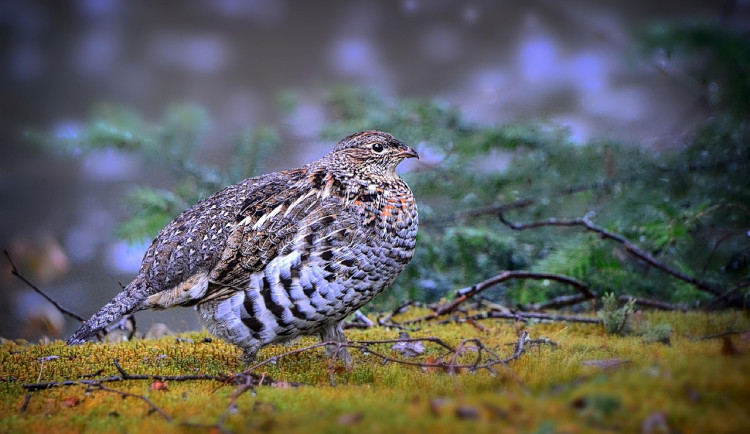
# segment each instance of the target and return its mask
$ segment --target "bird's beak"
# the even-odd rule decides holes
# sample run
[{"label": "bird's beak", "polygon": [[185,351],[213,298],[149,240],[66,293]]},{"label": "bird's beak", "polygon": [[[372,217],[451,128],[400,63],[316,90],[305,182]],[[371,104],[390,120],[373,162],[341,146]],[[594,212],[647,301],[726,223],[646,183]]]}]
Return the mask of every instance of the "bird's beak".
[{"label": "bird's beak", "polygon": [[415,158],[419,159],[419,155],[418,155],[417,151],[410,147],[404,145],[400,145],[399,148],[399,152],[397,155],[404,158]]}]

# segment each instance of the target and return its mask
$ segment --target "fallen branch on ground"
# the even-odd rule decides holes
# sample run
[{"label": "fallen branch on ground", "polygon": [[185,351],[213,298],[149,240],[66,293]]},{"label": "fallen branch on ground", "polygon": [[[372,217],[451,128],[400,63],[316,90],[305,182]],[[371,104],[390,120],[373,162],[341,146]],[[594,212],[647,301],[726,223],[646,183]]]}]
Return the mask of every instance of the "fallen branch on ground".
[{"label": "fallen branch on ground", "polygon": [[[572,295],[566,295],[557,297],[543,302],[527,304],[521,309],[524,311],[542,311],[550,309],[558,309],[578,304],[587,301],[594,299],[589,297],[584,294],[574,294]],[[622,295],[617,298],[621,302],[626,302],[632,299],[635,300],[636,304],[645,307],[669,311],[685,311],[686,307],[658,300],[650,299],[628,295]],[[595,299],[598,295],[594,293]]]},{"label": "fallen branch on ground", "polygon": [[144,401],[150,408],[149,413],[154,412],[159,414],[168,422],[172,422],[173,418],[167,413],[148,399],[145,395],[141,395],[110,388],[100,383],[96,384],[90,384],[87,388],[87,392],[94,390],[101,390],[121,395],[124,398],[128,397],[132,397],[140,399]]},{"label": "fallen branch on ground", "polygon": [[693,341],[697,341],[715,339],[733,335],[750,333],[750,330],[728,330],[723,332],[707,335],[702,336],[690,339]]},{"label": "fallen branch on ground", "polygon": [[118,359],[114,359],[113,362],[120,375],[101,378],[84,378],[73,380],[31,383],[23,384],[23,388],[30,391],[35,391],[58,387],[78,385],[96,386],[105,383],[119,382],[131,380],[186,381],[193,380],[210,380],[224,382],[229,382],[233,380],[235,376],[225,375],[208,375],[204,374],[192,375],[143,375],[131,374],[125,371],[120,364]]},{"label": "fallen branch on ground", "polygon": [[502,311],[491,310],[470,315],[462,316],[457,315],[439,322],[439,324],[446,324],[454,322],[459,323],[488,319],[510,319],[523,322],[534,319],[539,320],[573,322],[595,324],[600,324],[602,320],[596,317],[590,317],[573,315],[553,314],[534,312],[516,312],[510,311],[506,312]]},{"label": "fallen branch on ground", "polygon": [[573,286],[588,298],[595,298],[596,296],[585,284],[575,279],[562,275],[546,273],[538,273],[526,271],[505,271],[485,281],[461,289],[456,292],[457,298],[451,302],[437,307],[431,314],[412,320],[403,322],[402,324],[411,324],[426,321],[433,320],[439,317],[452,313],[457,310],[460,305],[480,293],[492,287],[508,280],[515,279],[552,280]]}]

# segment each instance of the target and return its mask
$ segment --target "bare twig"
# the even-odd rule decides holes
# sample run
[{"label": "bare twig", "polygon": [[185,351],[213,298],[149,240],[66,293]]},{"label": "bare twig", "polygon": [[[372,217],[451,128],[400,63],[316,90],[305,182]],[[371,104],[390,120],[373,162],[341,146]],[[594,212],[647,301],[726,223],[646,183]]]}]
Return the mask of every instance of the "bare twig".
[{"label": "bare twig", "polygon": [[23,388],[30,391],[35,391],[58,387],[78,385],[96,386],[105,383],[118,382],[130,380],[147,380],[170,381],[209,380],[224,382],[232,381],[233,376],[223,375],[209,375],[205,374],[191,375],[136,375],[126,372],[122,367],[117,359],[114,359],[114,364],[120,375],[101,378],[88,378],[73,380],[46,382],[40,382],[23,384]]},{"label": "bare twig", "polygon": [[549,309],[557,309],[574,305],[593,299],[582,292],[578,294],[560,296],[540,303],[533,303],[523,306],[523,311],[541,311]]},{"label": "bare twig", "polygon": [[20,410],[20,414],[21,412],[22,414],[26,412],[28,408],[28,406],[32,397],[32,393],[28,393],[25,398],[24,402]]},{"label": "bare twig", "polygon": [[361,345],[388,344],[389,343],[414,342],[431,342],[436,344],[450,351],[455,351],[455,349],[441,339],[437,337],[423,337],[421,338],[403,338],[384,340],[358,341],[349,342],[352,344]]},{"label": "bare twig", "polygon": [[642,249],[620,234],[614,233],[595,225],[587,216],[581,219],[563,220],[553,219],[523,224],[514,223],[507,220],[501,212],[498,217],[505,225],[514,230],[524,230],[548,226],[554,226],[571,227],[578,226],[586,228],[587,230],[598,234],[603,238],[615,241],[623,245],[627,252],[663,272],[688,283],[703,291],[708,292],[717,296],[721,295],[721,291],[710,284],[693,276],[691,276],[661,262],[648,252]]},{"label": "bare twig", "polygon": [[515,279],[552,280],[573,286],[589,298],[594,298],[595,294],[583,283],[575,279],[562,275],[547,273],[538,273],[526,271],[504,271],[496,276],[484,281],[468,287],[460,289],[456,292],[457,298],[451,302],[436,308],[431,314],[412,320],[403,322],[403,324],[411,324],[423,321],[432,320],[444,315],[450,314],[457,310],[460,305],[474,296],[498,284],[508,280]]},{"label": "bare twig", "polygon": [[155,412],[159,414],[168,422],[173,421],[173,418],[163,410],[152,402],[146,396],[132,393],[110,388],[100,383],[88,385],[90,390],[95,390],[97,389],[105,391],[122,395],[124,397],[132,397],[140,399],[147,403],[151,409],[150,413],[151,412]]},{"label": "bare twig", "polygon": [[53,299],[32,283],[24,276],[19,271],[12,259],[8,251],[4,249],[4,253],[11,266],[11,274],[15,276],[52,304],[60,312],[81,322],[85,322],[84,318],[69,310],[63,307]]},{"label": "bare twig", "polygon": [[231,432],[225,427],[225,423],[231,413],[237,410],[237,402],[240,396],[250,389],[255,393],[255,385],[272,384],[273,380],[269,383],[270,377],[267,377],[265,371],[259,377],[255,374],[239,374],[237,377],[238,387],[233,394],[227,407],[215,425],[207,428],[217,428],[220,432],[225,433]]},{"label": "bare twig", "polygon": [[[468,210],[455,213],[446,217],[429,219],[419,224],[432,225],[439,225],[448,223],[459,220],[490,215],[497,215],[506,211],[525,208],[537,203],[537,200],[530,198],[522,198],[509,203],[497,204]],[[641,178],[636,175],[625,176],[603,179],[603,180],[591,183],[573,185],[557,189],[557,194],[562,195],[568,195],[587,191],[607,189],[619,183],[629,183]]]},{"label": "bare twig", "polygon": [[733,335],[740,334],[750,333],[750,330],[728,330],[723,332],[707,335],[702,336],[690,339],[693,341],[708,340],[713,339],[720,338]]},{"label": "bare twig", "polygon": [[337,343],[333,342],[320,342],[320,343],[301,348],[284,353],[267,359],[252,366],[244,370],[242,374],[248,374],[260,367],[261,367],[267,364],[276,364],[279,359],[283,358],[321,347],[328,345],[333,345]]},{"label": "bare twig", "polygon": [[621,302],[627,302],[630,300],[634,300],[636,304],[641,306],[646,307],[667,311],[685,311],[687,307],[658,300],[632,296],[633,295],[622,295],[617,298]]},{"label": "bare twig", "polygon": [[714,300],[709,304],[705,306],[704,310],[708,310],[712,308],[726,299],[741,289],[750,286],[750,280],[748,281],[743,281],[738,283],[732,288],[728,290],[720,295]]},{"label": "bare twig", "polygon": [[488,319],[510,319],[524,322],[532,319],[553,321],[576,322],[581,323],[598,324],[602,322],[601,318],[583,316],[556,314],[551,314],[535,312],[514,312],[510,311],[508,312],[492,310],[465,316],[456,316],[439,322],[439,324],[445,324],[453,322],[461,323],[470,321],[474,321]]},{"label": "bare twig", "polygon": [[384,316],[380,315],[377,319],[378,325],[386,327],[394,328],[402,330],[409,330],[409,328],[404,326],[398,322],[393,319],[394,316],[405,312],[412,306],[419,307],[423,305],[423,303],[418,301],[413,300],[409,300],[397,307],[391,312]]},{"label": "bare twig", "polygon": [[[549,309],[557,309],[578,304],[593,299],[583,294],[575,294],[573,295],[566,295],[557,297],[544,302],[530,304],[523,306],[523,311],[541,311]],[[629,295],[622,295],[617,298],[622,302],[626,302],[631,299],[635,300],[636,304],[646,307],[662,310],[671,311],[686,310],[681,306],[658,300],[636,297]]]},{"label": "bare twig", "polygon": [[[339,351],[344,348],[359,349],[362,353],[379,358],[384,363],[394,363],[423,368],[439,368],[454,373],[464,369],[474,370],[481,369],[486,369],[494,373],[491,367],[517,359],[525,351],[526,341],[528,337],[528,331],[524,331],[516,345],[516,350],[513,355],[503,359],[496,357],[497,355],[489,350],[484,351],[494,356],[483,363],[475,361],[470,364],[459,364],[455,362],[457,350],[440,339],[436,337],[413,338],[370,341],[362,341],[346,343],[340,342],[323,342],[301,348],[278,355],[260,362],[245,370],[243,374],[249,374],[254,370],[269,363],[277,363],[280,359],[325,346],[336,346],[336,350],[329,366],[329,377],[332,377],[334,372],[333,368]],[[416,342],[419,341],[436,343],[449,351],[437,360],[442,360],[447,354],[455,354],[449,363],[441,361],[435,362],[422,362],[391,357],[373,349],[370,345],[406,342]],[[329,378],[331,384],[335,386],[335,379]]]},{"label": "bare twig", "polygon": [[516,209],[524,208],[534,204],[536,202],[532,199],[520,199],[513,202],[505,204],[498,204],[480,208],[472,209],[452,214],[452,215],[441,218],[429,219],[423,223],[427,225],[436,225],[443,224],[463,219],[489,215],[496,215],[501,212]]}]

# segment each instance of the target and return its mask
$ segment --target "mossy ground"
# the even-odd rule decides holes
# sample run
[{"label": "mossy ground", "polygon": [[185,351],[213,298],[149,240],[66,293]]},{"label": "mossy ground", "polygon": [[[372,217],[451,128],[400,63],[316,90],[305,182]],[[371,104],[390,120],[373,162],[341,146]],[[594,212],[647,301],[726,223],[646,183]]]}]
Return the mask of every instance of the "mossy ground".
[{"label": "mossy ground", "polygon": [[[702,335],[750,328],[750,319],[745,311],[720,313],[646,313],[636,326],[644,329],[648,324],[669,323],[673,330],[671,344],[647,343],[639,336],[622,337],[606,335],[600,325],[551,323],[517,324],[506,321],[484,321],[485,331],[468,324],[425,325],[411,337],[436,336],[455,346],[463,338],[480,338],[487,347],[509,356],[521,328],[529,329],[532,338],[549,337],[560,345],[531,348],[507,370],[499,366],[496,375],[483,371],[452,376],[445,372],[387,363],[360,352],[352,352],[355,362],[351,370],[338,365],[335,371],[336,387],[329,386],[329,362],[320,348],[281,359],[261,369],[275,379],[307,384],[296,388],[259,387],[255,395],[249,392],[239,397],[237,410],[226,419],[225,426],[235,431],[300,432],[531,432],[650,431],[655,432],[750,432],[750,339],[746,333],[731,335],[729,344],[722,339],[694,340]],[[204,343],[205,332],[181,335],[195,342],[179,341],[174,337],[114,344],[90,344],[69,348],[59,341],[47,344],[4,343],[0,350],[0,432],[137,432],[206,431],[186,424],[214,425],[225,411],[236,387],[213,381],[167,382],[168,390],[151,390],[151,380],[107,383],[108,387],[147,397],[176,420],[168,423],[141,400],[99,390],[87,393],[85,386],[79,385],[34,392],[24,412],[20,411],[29,393],[21,387],[25,383],[73,379],[102,370],[101,376],[118,375],[113,361],[116,357],[129,373],[170,375],[230,373],[240,371],[239,350],[218,340]],[[380,328],[347,331],[350,340],[395,339],[399,332]],[[259,355],[263,359],[317,342],[310,337],[285,345],[266,347]],[[580,362],[613,358],[627,359],[627,363],[608,369]],[[442,353],[437,345],[427,344],[427,352],[414,360],[422,361]],[[376,348],[389,356],[400,356],[386,343]],[[470,362],[477,354],[468,352],[463,359]],[[41,362],[44,356],[60,356]]]}]

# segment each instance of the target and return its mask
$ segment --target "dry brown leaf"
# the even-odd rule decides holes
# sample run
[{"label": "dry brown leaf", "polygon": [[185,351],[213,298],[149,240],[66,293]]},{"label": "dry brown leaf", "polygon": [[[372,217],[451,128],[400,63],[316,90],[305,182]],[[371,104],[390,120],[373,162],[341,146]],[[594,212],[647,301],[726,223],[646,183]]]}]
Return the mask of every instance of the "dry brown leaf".
[{"label": "dry brown leaf", "polygon": [[81,402],[80,398],[73,396],[69,396],[65,398],[64,398],[62,402],[62,406],[64,407],[68,407],[69,408],[78,406]]},{"label": "dry brown leaf", "polygon": [[[431,374],[431,373],[435,373],[439,368],[434,366],[423,366],[422,369],[423,372]],[[425,358],[424,363],[427,364],[436,364],[438,361],[437,357],[433,356],[429,356]]]},{"label": "dry brown leaf", "polygon": [[153,382],[152,382],[150,386],[150,390],[168,391],[168,388],[167,384],[168,383],[157,380]]}]

